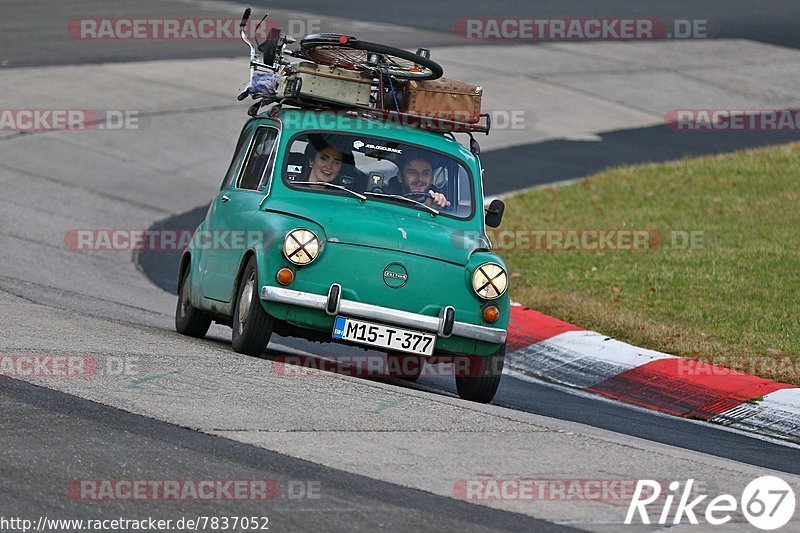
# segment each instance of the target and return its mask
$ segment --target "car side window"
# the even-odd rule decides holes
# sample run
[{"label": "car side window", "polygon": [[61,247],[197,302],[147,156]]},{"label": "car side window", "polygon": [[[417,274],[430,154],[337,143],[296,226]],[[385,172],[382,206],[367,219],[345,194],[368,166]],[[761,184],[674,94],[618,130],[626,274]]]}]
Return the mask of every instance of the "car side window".
[{"label": "car side window", "polygon": [[245,165],[238,184],[238,188],[255,190],[258,189],[267,168],[271,168],[270,164],[273,157],[276,146],[276,141],[278,134],[278,130],[271,127],[264,127],[257,130],[253,147]]},{"label": "car side window", "polygon": [[236,179],[238,171],[247,153],[249,146],[249,142],[252,135],[252,128],[247,128],[241,135],[237,144],[236,150],[224,180],[220,188],[222,190],[230,188]]}]

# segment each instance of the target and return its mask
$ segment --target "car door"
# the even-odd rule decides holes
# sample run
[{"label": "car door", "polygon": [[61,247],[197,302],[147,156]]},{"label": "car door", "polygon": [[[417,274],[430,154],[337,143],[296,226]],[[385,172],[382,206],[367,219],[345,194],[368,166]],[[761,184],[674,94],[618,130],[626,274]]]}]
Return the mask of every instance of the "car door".
[{"label": "car door", "polygon": [[204,270],[203,293],[206,298],[222,302],[230,302],[236,292],[234,285],[242,257],[247,248],[250,236],[257,228],[252,227],[251,220],[258,210],[265,195],[263,188],[268,181],[275,163],[279,132],[277,127],[270,125],[257,127],[248,148],[246,157],[236,177],[223,186],[213,203],[208,218],[207,233],[204,238],[203,266]]}]

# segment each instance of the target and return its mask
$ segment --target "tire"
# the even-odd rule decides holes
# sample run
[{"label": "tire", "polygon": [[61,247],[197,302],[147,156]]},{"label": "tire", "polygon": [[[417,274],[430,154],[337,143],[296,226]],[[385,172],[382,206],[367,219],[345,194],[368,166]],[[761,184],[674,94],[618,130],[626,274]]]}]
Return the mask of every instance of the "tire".
[{"label": "tire", "polygon": [[443,68],[436,62],[430,59],[405,50],[376,43],[361,41],[353,37],[349,37],[336,34],[317,34],[308,36],[300,42],[302,54],[309,59],[318,63],[326,65],[335,64],[343,68],[353,70],[369,70],[373,68],[368,62],[368,57],[370,53],[382,54],[388,62],[382,67],[384,71],[399,79],[431,80],[440,78],[443,74]]},{"label": "tire", "polygon": [[425,358],[414,354],[398,353],[392,352],[387,354],[387,364],[388,376],[395,378],[399,378],[411,382],[416,382],[420,376],[425,366]]},{"label": "tire", "polygon": [[265,312],[258,295],[257,264],[254,256],[249,259],[240,280],[234,310],[232,326],[232,345],[235,352],[256,356],[262,355],[266,349],[272,332],[272,318]]},{"label": "tire", "polygon": [[177,332],[183,335],[198,338],[204,337],[210,327],[212,320],[191,304],[190,293],[191,289],[189,267],[187,266],[182,274],[181,281],[178,292],[178,298],[175,315],[175,327]]},{"label": "tire", "polygon": [[456,375],[456,385],[459,398],[480,403],[490,403],[494,397],[501,379],[505,353],[505,344],[503,344],[495,354],[486,357],[468,356],[469,365],[466,370],[466,375]]}]

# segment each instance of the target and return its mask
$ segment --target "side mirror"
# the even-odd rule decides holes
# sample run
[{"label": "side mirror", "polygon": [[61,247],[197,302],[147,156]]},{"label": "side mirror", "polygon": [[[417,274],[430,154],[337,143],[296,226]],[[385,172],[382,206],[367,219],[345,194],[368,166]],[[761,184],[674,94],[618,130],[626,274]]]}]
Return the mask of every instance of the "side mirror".
[{"label": "side mirror", "polygon": [[486,210],[485,221],[486,226],[496,228],[500,226],[504,211],[505,205],[503,201],[499,199],[494,199]]},{"label": "side mirror", "polygon": [[470,137],[470,150],[472,154],[476,156],[480,155],[480,146],[478,142],[471,136]]}]

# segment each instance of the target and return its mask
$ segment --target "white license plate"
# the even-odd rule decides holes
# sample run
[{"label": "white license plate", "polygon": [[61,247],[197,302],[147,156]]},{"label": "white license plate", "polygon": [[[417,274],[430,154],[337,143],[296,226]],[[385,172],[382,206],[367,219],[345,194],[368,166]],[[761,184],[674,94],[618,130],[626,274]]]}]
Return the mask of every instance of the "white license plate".
[{"label": "white license plate", "polygon": [[346,340],[369,345],[382,347],[392,351],[397,351],[413,353],[421,355],[432,355],[436,339],[436,335],[357,320],[350,318],[338,316],[335,321],[332,337],[336,339]]}]

